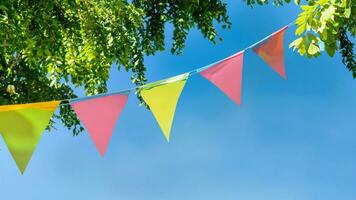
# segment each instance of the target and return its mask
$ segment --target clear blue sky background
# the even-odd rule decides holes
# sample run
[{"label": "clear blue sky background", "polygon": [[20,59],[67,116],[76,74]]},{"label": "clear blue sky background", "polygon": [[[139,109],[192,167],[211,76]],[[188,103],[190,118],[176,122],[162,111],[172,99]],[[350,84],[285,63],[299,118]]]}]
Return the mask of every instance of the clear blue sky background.
[{"label": "clear blue sky background", "polygon": [[[287,31],[285,39],[285,58],[288,81],[284,81],[259,58],[250,51],[246,52],[244,61],[243,93],[242,106],[237,106],[206,80],[198,76],[189,79],[179,102],[171,135],[171,144],[167,143],[151,113],[138,105],[137,99],[132,94],[128,103],[120,118],[105,158],[101,158],[89,137],[86,133],[76,137],[62,127],[43,136],[25,174],[21,176],[4,143],[0,140],[0,187],[1,199],[80,199],[167,200],[233,200],[237,199],[250,200],[329,200],[337,199],[348,200],[356,198],[356,117],[356,83],[343,65],[338,54],[332,59],[324,55],[317,59],[307,60],[288,49],[288,44],[293,41],[295,26]],[[218,30],[225,40],[216,46],[203,39],[198,31],[193,30],[189,35],[183,56],[171,56],[168,50],[145,60],[148,67],[147,77],[152,81],[172,76],[206,65],[230,55],[242,49],[289,23],[298,16],[299,8],[292,4],[281,8],[271,6],[248,8],[243,1],[229,0],[228,8],[233,27],[231,31]],[[109,90],[114,91],[131,87],[128,73],[117,71],[113,68],[109,82]],[[167,48],[170,47],[172,27],[167,25]]]}]

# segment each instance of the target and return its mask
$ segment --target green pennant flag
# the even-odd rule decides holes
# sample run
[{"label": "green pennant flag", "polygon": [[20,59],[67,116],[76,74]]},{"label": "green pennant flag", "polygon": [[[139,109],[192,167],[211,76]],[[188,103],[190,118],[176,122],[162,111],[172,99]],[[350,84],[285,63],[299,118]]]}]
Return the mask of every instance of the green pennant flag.
[{"label": "green pennant flag", "polygon": [[170,132],[178,100],[187,80],[189,73],[181,75],[159,81],[145,85],[140,91],[141,96],[150,108],[157,121],[165,136],[168,142],[170,138]]},{"label": "green pennant flag", "polygon": [[4,106],[0,106],[0,132],[8,148],[18,167],[22,174],[23,174],[28,164],[42,134],[49,122],[49,121],[58,105],[59,105],[60,101],[51,101],[53,102],[48,102],[28,104],[12,105]]}]

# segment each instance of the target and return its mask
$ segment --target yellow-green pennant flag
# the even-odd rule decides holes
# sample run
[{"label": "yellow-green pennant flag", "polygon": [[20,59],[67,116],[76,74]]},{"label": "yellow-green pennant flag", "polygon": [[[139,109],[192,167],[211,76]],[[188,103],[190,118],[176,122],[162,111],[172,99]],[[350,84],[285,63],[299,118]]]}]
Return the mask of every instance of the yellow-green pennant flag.
[{"label": "yellow-green pennant flag", "polygon": [[186,73],[181,75],[159,81],[152,83],[146,85],[141,88],[140,93],[142,97],[146,103],[150,108],[164,134],[168,142],[170,138],[170,132],[178,100],[188,78],[189,74],[190,73]]},{"label": "yellow-green pennant flag", "polygon": [[48,102],[26,104],[0,106],[0,131],[7,146],[18,167],[22,174],[23,174],[28,164],[42,134],[49,122],[49,121],[58,105],[59,105],[60,101],[54,101]]}]

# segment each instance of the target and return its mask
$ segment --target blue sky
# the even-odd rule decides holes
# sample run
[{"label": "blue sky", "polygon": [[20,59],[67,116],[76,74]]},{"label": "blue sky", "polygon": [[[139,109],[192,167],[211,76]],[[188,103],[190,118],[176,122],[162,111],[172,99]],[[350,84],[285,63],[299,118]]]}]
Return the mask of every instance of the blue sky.
[{"label": "blue sky", "polygon": [[[151,113],[138,105],[137,99],[132,95],[119,120],[105,158],[101,158],[86,132],[76,138],[60,125],[56,131],[44,134],[25,173],[22,177],[4,144],[0,139],[0,187],[1,199],[68,199],[179,200],[183,199],[226,200],[309,200],[356,199],[356,132],[355,128],[356,98],[356,82],[342,64],[338,54],[333,58],[323,55],[317,59],[306,59],[288,49],[288,44],[295,39],[293,26],[285,33],[285,58],[288,81],[282,79],[251,51],[245,53],[244,66],[242,106],[237,106],[212,85],[202,77],[194,76],[188,80],[179,102],[171,135],[171,143],[167,143]],[[198,31],[194,30],[189,34],[183,56],[174,56],[169,53],[171,38],[171,26],[167,25],[167,50],[146,59],[148,80],[153,81],[179,74],[206,65],[235,53],[291,22],[298,14],[299,8],[293,4],[280,8],[270,6],[251,8],[247,7],[244,1],[227,1],[230,18],[233,24],[232,31],[218,30],[225,40],[216,46],[203,39]],[[115,91],[131,87],[129,78],[130,74],[119,72],[113,68],[109,82],[109,91]]]}]

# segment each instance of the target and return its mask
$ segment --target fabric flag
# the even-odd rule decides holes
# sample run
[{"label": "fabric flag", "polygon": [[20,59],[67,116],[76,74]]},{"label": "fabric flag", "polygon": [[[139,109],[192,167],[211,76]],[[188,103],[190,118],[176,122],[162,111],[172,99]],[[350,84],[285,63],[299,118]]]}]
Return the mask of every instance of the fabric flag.
[{"label": "fabric flag", "polygon": [[22,174],[23,174],[39,141],[53,114],[55,110],[59,105],[60,101],[51,101],[53,102],[48,102],[25,104],[14,105],[0,106],[0,132],[8,148],[18,167]]},{"label": "fabric flag", "polygon": [[288,26],[285,26],[285,27],[279,30],[274,33],[266,40],[252,49],[258,55],[267,63],[281,76],[285,79],[286,79],[286,75],[284,65],[284,57],[283,40],[284,34]]},{"label": "fabric flag", "polygon": [[231,99],[238,104],[241,104],[241,96],[242,80],[243,58],[244,52],[242,51],[213,65],[199,72],[202,76],[211,82],[215,85]]},{"label": "fabric flag", "polygon": [[142,87],[140,91],[141,96],[149,107],[156,119],[167,140],[169,143],[170,136],[170,132],[178,100],[188,78],[189,73],[184,74],[180,75],[174,77],[148,84]]},{"label": "fabric flag", "polygon": [[123,93],[97,97],[89,98],[85,100],[72,101],[70,104],[73,109],[76,113],[81,122],[88,132],[91,138],[95,144],[102,158],[105,154],[115,126],[118,119],[128,99],[129,92]]}]

